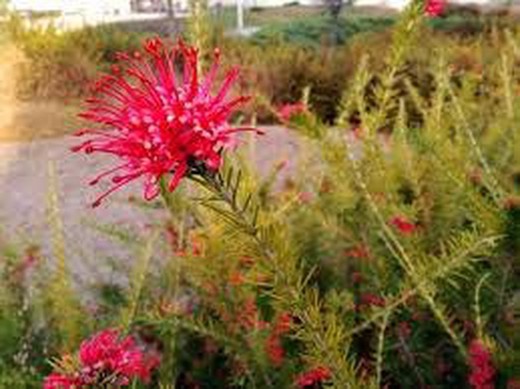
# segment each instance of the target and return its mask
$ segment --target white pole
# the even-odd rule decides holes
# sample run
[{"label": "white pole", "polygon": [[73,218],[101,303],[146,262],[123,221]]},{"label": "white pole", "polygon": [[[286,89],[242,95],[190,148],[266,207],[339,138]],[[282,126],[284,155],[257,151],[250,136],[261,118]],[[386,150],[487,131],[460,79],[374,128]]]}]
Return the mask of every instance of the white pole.
[{"label": "white pole", "polygon": [[243,30],[244,26],[244,17],[243,0],[236,0],[237,8],[237,28],[238,32],[241,32]]}]

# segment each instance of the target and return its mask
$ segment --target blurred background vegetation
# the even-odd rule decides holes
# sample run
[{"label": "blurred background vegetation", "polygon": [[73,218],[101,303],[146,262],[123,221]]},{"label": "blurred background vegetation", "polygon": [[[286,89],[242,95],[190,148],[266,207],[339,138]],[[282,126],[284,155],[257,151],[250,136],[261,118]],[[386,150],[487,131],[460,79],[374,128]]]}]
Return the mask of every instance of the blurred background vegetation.
[{"label": "blurred background vegetation", "polygon": [[[331,123],[336,116],[341,94],[363,55],[372,57],[371,66],[374,71],[381,65],[376,58],[383,58],[389,46],[390,30],[397,15],[385,9],[344,6],[338,19],[334,20],[325,7],[305,7],[297,5],[289,5],[278,8],[254,8],[246,10],[245,19],[249,32],[247,36],[234,35],[235,9],[226,7],[208,12],[209,46],[222,47],[227,63],[240,64],[243,70],[242,92],[263,97],[275,105],[299,100],[303,88],[310,87],[312,105],[321,119]],[[28,115],[21,115],[22,128],[11,136],[15,138],[50,136],[66,133],[75,123],[74,117],[79,99],[84,96],[97,72],[106,70],[114,61],[115,52],[135,50],[143,38],[153,35],[173,36],[187,32],[184,19],[131,22],[97,26],[71,31],[59,31],[52,27],[27,29],[18,16],[4,17],[0,27],[4,43],[8,35],[17,50],[15,76],[17,98],[22,102],[31,102]],[[424,34],[424,51],[417,50],[407,69],[414,79],[424,83],[423,93],[428,93],[428,55],[431,45],[449,47],[451,61],[455,67],[466,67],[477,61],[477,52],[467,48],[476,45],[492,50],[491,32],[498,26],[516,28],[516,16],[507,14],[484,14],[471,8],[459,8],[451,9],[441,18],[430,20]],[[262,124],[274,122],[271,113],[260,105],[252,108]],[[34,133],[34,123],[40,123],[40,133]],[[4,55],[3,59],[12,59],[13,55]]]}]

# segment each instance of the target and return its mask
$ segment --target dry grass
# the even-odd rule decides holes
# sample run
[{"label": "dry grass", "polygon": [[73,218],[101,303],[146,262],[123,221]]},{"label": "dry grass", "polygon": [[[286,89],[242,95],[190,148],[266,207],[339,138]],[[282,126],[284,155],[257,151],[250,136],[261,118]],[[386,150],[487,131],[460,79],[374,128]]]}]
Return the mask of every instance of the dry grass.
[{"label": "dry grass", "polygon": [[78,124],[75,118],[78,104],[74,102],[67,104],[56,101],[37,101],[33,100],[21,101],[16,97],[16,85],[17,71],[24,59],[20,51],[10,43],[3,43],[1,49],[2,55],[0,59],[0,141],[21,141],[32,140],[37,138],[58,136],[68,132]]}]

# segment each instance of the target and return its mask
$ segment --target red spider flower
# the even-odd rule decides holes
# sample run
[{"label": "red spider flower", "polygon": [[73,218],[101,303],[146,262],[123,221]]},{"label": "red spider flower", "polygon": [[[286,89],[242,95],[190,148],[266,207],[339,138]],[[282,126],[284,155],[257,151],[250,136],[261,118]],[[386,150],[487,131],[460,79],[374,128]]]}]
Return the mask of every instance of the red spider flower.
[{"label": "red spider flower", "polygon": [[432,17],[436,17],[441,15],[444,11],[446,5],[446,1],[444,0],[426,0],[424,11],[427,16]]},{"label": "red spider flower", "polygon": [[494,389],[494,382],[495,370],[493,366],[491,355],[490,351],[478,340],[473,340],[470,345],[469,350],[469,359],[470,371],[469,382],[474,389]]},{"label": "red spider flower", "polygon": [[319,366],[299,375],[296,380],[296,385],[300,388],[306,388],[311,387],[316,384],[326,381],[330,379],[332,375],[330,369],[324,366]]},{"label": "red spider flower", "polygon": [[390,224],[396,228],[401,234],[406,235],[410,235],[414,233],[418,229],[417,225],[409,221],[406,217],[400,216],[395,216],[390,220]]},{"label": "red spider flower", "polygon": [[[184,177],[201,172],[214,172],[221,165],[221,151],[233,144],[236,133],[255,129],[249,128],[233,128],[228,121],[235,109],[247,101],[248,97],[240,96],[231,100],[227,97],[231,87],[238,77],[238,69],[234,68],[228,72],[220,88],[216,92],[214,86],[220,62],[220,51],[215,51],[213,64],[204,78],[199,75],[198,50],[181,42],[169,48],[157,37],[146,41],[143,52],[136,52],[132,55],[117,54],[122,66],[114,66],[111,74],[105,75],[95,83],[94,96],[86,100],[87,108],[80,116],[97,126],[80,130],[77,135],[89,135],[90,139],[71,149],[75,151],[82,151],[88,154],[96,152],[112,155],[120,160],[115,167],[103,172],[90,182],[92,186],[109,176],[113,186],[95,200],[92,206],[98,206],[103,199],[119,188],[139,178],[144,177],[144,198],[149,201],[159,194],[159,179],[170,174],[168,189],[172,192]],[[179,63],[183,63],[183,70],[179,71]]]},{"label": "red spider flower", "polygon": [[145,382],[149,381],[152,370],[159,364],[159,358],[146,355],[130,336],[121,339],[117,330],[109,329],[100,332],[82,343],[78,355],[77,371],[62,373],[54,372],[46,378],[43,389],[61,389],[89,387],[109,381],[112,387],[118,388],[130,385],[134,379],[139,379]]},{"label": "red spider flower", "polygon": [[46,377],[43,385],[43,389],[73,389],[80,388],[81,383],[79,382],[77,378],[71,377],[57,373],[53,373]]},{"label": "red spider flower", "polygon": [[282,343],[282,337],[291,330],[292,318],[288,312],[284,312],[277,317],[272,326],[271,331],[267,339],[265,347],[269,359],[274,366],[278,367],[282,365],[285,356],[285,352]]},{"label": "red spider flower", "polygon": [[297,115],[305,114],[308,110],[307,106],[302,102],[298,102],[291,104],[286,104],[280,107],[277,113],[279,120],[283,122],[287,122]]}]

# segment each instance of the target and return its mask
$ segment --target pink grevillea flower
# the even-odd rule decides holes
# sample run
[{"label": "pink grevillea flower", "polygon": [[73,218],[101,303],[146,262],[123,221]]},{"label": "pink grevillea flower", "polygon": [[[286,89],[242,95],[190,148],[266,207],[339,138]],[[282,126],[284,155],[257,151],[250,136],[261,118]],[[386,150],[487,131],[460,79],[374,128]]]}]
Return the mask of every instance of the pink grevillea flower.
[{"label": "pink grevillea flower", "polygon": [[[136,52],[132,55],[121,53],[117,55],[122,66],[114,65],[111,73],[103,76],[94,86],[94,96],[86,100],[87,108],[80,116],[90,122],[94,123],[96,127],[79,130],[77,136],[88,135],[89,139],[71,149],[89,154],[96,152],[108,154],[117,157],[120,161],[115,167],[103,172],[91,181],[91,185],[97,184],[100,180],[110,178],[113,186],[95,200],[92,206],[98,206],[104,198],[119,188],[139,178],[144,177],[144,198],[149,201],[159,194],[159,180],[166,175],[170,176],[168,188],[172,192],[184,177],[197,173],[217,171],[221,163],[221,151],[232,144],[238,132],[255,129],[247,128],[234,128],[229,123],[230,116],[241,105],[247,101],[248,97],[240,96],[232,99],[228,98],[228,94],[239,73],[237,68],[230,69],[217,91],[214,87],[220,61],[220,52],[216,49],[212,66],[203,78],[199,73],[198,50],[180,41],[172,47],[167,46],[158,37],[146,41],[143,52]],[[182,62],[183,70],[178,68]]]},{"label": "pink grevillea flower", "polygon": [[441,15],[444,11],[446,5],[446,1],[444,0],[426,0],[425,6],[424,10],[426,15],[430,17],[436,17]]},{"label": "pink grevillea flower", "polygon": [[405,217],[401,216],[396,216],[391,219],[389,223],[393,226],[403,235],[410,235],[414,233],[418,228],[418,226],[410,221]]},{"label": "pink grevillea flower", "polygon": [[282,106],[278,109],[277,115],[280,121],[287,122],[291,120],[294,116],[303,114],[307,112],[308,110],[307,106],[302,102],[299,102],[291,104],[286,104]]},{"label": "pink grevillea flower", "polygon": [[469,382],[474,389],[494,389],[495,387],[494,382],[495,370],[493,366],[491,354],[489,350],[478,340],[473,340],[470,345],[469,350],[469,359],[470,371]]},{"label": "pink grevillea flower", "polygon": [[57,373],[53,373],[46,377],[43,385],[43,389],[74,389],[81,388],[80,383],[78,378],[72,377],[62,374]]},{"label": "pink grevillea flower", "polygon": [[325,366],[319,366],[299,375],[296,380],[296,385],[300,388],[308,388],[325,381],[330,380],[331,376],[332,376],[331,372],[329,368]]},{"label": "pink grevillea flower", "polygon": [[77,358],[77,366],[76,371],[70,371],[59,373],[55,372],[46,378],[43,389],[62,389],[90,387],[97,384],[106,383],[115,388],[124,387],[130,385],[132,381],[138,379],[144,382],[149,381],[152,371],[159,363],[158,357],[146,354],[135,342],[131,336],[121,338],[119,332],[111,328],[100,332],[82,343]]}]

